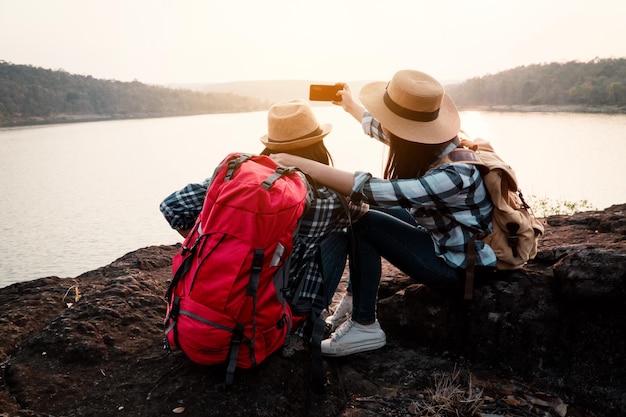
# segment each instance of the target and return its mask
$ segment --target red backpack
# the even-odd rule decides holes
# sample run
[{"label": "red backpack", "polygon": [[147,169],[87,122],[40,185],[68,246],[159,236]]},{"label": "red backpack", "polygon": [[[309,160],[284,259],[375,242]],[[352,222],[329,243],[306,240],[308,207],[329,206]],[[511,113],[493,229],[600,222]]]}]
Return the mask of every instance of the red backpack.
[{"label": "red backpack", "polygon": [[185,240],[180,251],[173,259],[173,278],[166,295],[168,304],[165,325],[166,344],[172,349],[179,349],[194,362],[206,365],[227,363],[226,384],[232,384],[236,367],[247,368],[260,364],[266,357],[281,347],[291,329],[292,313],[281,292],[288,285],[290,257],[300,218],[305,208],[307,189],[303,177],[292,168],[280,167],[269,157],[235,153],[227,156],[214,172],[201,213],[192,231]]}]

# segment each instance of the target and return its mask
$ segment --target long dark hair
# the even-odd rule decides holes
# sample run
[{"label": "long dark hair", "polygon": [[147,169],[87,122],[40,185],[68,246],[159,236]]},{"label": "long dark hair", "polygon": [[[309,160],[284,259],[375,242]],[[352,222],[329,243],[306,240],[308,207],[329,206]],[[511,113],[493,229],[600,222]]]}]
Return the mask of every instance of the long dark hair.
[{"label": "long dark hair", "polygon": [[[302,157],[308,159],[313,160],[326,165],[333,165],[333,161],[331,156],[322,139],[321,141],[320,141],[308,146],[285,151],[283,152]],[[269,155],[273,153],[277,153],[279,151],[273,151],[267,148],[265,148],[261,153],[261,155]]]},{"label": "long dark hair", "polygon": [[434,162],[438,160],[441,154],[451,141],[455,140],[456,136],[448,141],[438,144],[425,144],[408,141],[397,136],[387,131],[389,142],[389,153],[386,166],[384,172],[384,178],[389,179],[397,179],[418,178],[424,175],[429,169]]}]

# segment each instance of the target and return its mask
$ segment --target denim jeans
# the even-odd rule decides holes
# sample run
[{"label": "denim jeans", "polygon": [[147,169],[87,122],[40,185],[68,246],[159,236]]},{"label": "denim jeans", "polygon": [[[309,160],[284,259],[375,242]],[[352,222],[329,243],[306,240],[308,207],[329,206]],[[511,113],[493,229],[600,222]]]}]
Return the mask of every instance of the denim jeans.
[{"label": "denim jeans", "polygon": [[320,244],[320,252],[323,278],[324,282],[325,304],[322,308],[326,308],[331,302],[333,296],[340,281],[345,268],[347,255],[348,246],[347,233],[344,231],[330,233]]},{"label": "denim jeans", "polygon": [[416,281],[431,286],[443,289],[455,289],[460,287],[463,281],[465,271],[448,265],[443,259],[435,255],[434,244],[428,232],[417,226],[414,220],[405,210],[371,210],[353,225],[356,249],[355,254],[357,258],[352,267],[350,280],[353,294],[353,320],[366,325],[376,319],[376,303],[381,274],[381,256]]}]

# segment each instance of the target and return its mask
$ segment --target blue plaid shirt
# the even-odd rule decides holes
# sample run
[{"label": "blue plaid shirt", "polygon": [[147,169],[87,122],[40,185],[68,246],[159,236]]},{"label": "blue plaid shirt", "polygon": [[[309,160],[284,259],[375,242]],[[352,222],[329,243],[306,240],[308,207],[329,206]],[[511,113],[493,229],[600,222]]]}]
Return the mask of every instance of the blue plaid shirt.
[{"label": "blue plaid shirt", "polygon": [[[365,201],[373,206],[392,207],[400,206],[409,209],[416,221],[428,231],[433,241],[435,253],[446,261],[451,267],[466,268],[466,249],[472,233],[460,224],[485,231],[492,231],[491,215],[493,206],[478,169],[474,165],[454,163],[440,165],[419,178],[413,179],[386,180],[377,178],[366,172],[356,172],[351,197],[352,201]],[[388,145],[388,140],[381,128],[380,123],[365,111],[362,121],[364,133]],[[477,254],[476,265],[495,266],[497,257],[491,247],[478,240],[476,242]],[[442,152],[441,158],[457,147],[459,143],[451,143],[449,147]]]}]

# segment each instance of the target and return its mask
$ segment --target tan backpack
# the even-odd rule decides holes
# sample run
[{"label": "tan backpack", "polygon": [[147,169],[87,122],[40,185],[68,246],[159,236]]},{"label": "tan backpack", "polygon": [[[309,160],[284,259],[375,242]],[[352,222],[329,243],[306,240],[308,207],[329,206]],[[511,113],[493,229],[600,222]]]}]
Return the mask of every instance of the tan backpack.
[{"label": "tan backpack", "polygon": [[473,288],[475,257],[475,239],[480,239],[493,249],[497,258],[496,270],[513,270],[523,268],[525,264],[536,256],[539,237],[544,233],[544,226],[541,221],[534,216],[531,209],[524,199],[519,187],[514,170],[496,154],[490,143],[483,139],[479,138],[472,140],[461,135],[461,146],[445,156],[441,163],[467,163],[477,165],[482,175],[484,183],[491,198],[494,208],[492,216],[493,226],[493,232],[488,234],[483,231],[462,225],[474,233],[468,249],[468,261],[465,288],[465,299],[471,299],[473,295]]}]

